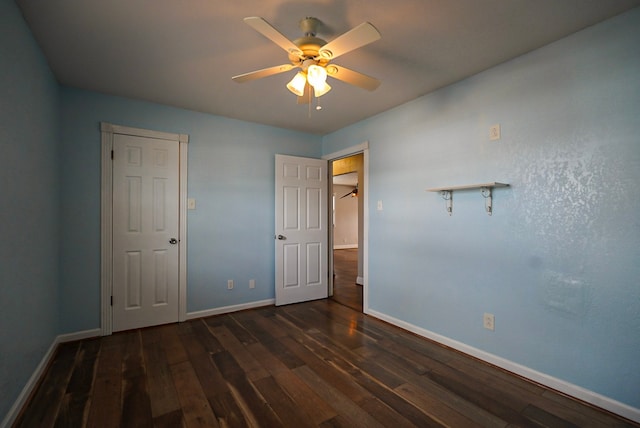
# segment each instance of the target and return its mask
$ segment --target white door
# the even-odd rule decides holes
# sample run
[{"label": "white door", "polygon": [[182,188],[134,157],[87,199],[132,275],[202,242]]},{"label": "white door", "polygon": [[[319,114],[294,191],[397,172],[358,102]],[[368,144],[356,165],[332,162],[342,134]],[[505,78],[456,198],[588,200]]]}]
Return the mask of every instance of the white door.
[{"label": "white door", "polygon": [[275,237],[276,305],[280,305],[324,298],[328,297],[328,234],[327,225],[328,221],[327,192],[327,161],[323,160],[280,155],[276,155],[275,198]]},{"label": "white door", "polygon": [[179,263],[178,239],[179,223],[179,144],[175,141],[115,134],[113,143],[113,331],[118,331],[178,321],[179,307],[178,267]]}]

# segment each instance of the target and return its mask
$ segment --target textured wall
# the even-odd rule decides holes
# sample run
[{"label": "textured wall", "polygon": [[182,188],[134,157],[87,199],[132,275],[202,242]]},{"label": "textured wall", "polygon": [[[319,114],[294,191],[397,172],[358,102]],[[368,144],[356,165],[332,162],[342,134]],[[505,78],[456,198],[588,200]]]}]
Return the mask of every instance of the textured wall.
[{"label": "textured wall", "polygon": [[[640,8],[625,14],[324,138],[324,154],[368,140],[370,144],[369,194],[369,304],[371,309],[636,407],[640,409],[640,221],[640,120]],[[425,192],[425,188],[503,180],[512,186],[494,191],[494,215],[486,216],[480,191],[454,192],[453,216],[446,215],[444,202],[437,193]],[[495,333],[482,328],[483,312],[495,313]],[[490,125],[501,123],[502,139],[494,142],[487,139]],[[375,211],[376,200],[384,200],[384,211]]]},{"label": "textured wall", "polygon": [[13,1],[0,1],[0,116],[0,237],[0,358],[0,422],[4,417],[56,336],[58,324],[58,208],[59,204],[57,143],[58,139],[58,87],[41,53]]}]

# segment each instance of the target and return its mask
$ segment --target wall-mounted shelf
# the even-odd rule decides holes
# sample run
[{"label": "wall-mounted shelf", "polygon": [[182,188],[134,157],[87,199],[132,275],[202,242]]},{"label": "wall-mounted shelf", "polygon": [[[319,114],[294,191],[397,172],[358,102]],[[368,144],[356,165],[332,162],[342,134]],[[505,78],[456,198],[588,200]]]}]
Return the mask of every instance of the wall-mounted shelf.
[{"label": "wall-mounted shelf", "polygon": [[484,183],[465,185],[431,188],[427,189],[427,191],[435,192],[439,192],[443,198],[447,202],[446,206],[448,214],[452,216],[452,199],[454,191],[467,190],[480,189],[482,195],[485,199],[485,208],[488,215],[492,215],[492,189],[500,187],[508,187],[509,184],[497,182],[487,182],[489,183]]}]

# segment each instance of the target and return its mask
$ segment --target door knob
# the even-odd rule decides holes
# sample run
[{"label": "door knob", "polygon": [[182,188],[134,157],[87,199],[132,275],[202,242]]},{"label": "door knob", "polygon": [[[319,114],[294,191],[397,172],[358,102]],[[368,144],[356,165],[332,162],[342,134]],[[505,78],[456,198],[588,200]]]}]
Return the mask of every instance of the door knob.
[{"label": "door knob", "polygon": [[174,238],[171,238],[169,241],[169,243],[174,245],[177,244],[178,241]]},{"label": "door knob", "polygon": [[277,239],[280,240],[286,240],[286,237],[280,234],[278,236],[277,234]]}]

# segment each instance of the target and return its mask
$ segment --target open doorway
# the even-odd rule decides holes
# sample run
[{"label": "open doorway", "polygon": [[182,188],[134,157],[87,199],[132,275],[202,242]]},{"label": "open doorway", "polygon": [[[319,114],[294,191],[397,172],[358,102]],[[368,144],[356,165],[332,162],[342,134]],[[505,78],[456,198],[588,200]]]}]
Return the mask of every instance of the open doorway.
[{"label": "open doorway", "polygon": [[361,198],[364,172],[364,155],[362,153],[332,161],[332,176],[333,174],[332,195],[333,209],[332,213],[333,255],[333,292],[332,299],[361,312],[363,311],[363,259],[362,255],[363,247],[363,213],[364,209],[363,198]]}]

